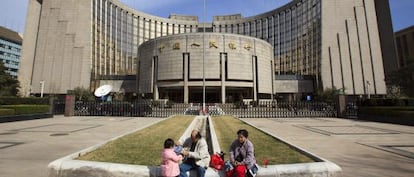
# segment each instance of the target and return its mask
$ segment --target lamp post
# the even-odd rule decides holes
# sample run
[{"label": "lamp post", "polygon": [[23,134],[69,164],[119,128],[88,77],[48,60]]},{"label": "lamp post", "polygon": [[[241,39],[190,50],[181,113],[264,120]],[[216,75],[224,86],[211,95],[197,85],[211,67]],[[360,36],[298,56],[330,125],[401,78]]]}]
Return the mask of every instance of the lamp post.
[{"label": "lamp post", "polygon": [[41,96],[39,97],[43,98],[44,89],[45,81],[43,80],[40,81],[41,91]]},{"label": "lamp post", "polygon": [[367,87],[367,98],[370,99],[370,93],[369,89],[370,83],[367,79],[366,83],[367,85],[366,89]]}]

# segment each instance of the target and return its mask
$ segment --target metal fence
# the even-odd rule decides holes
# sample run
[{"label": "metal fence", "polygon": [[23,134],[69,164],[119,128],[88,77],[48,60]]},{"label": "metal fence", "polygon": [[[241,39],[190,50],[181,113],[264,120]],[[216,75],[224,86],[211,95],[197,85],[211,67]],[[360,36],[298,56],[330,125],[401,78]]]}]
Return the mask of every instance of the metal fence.
[{"label": "metal fence", "polygon": [[270,118],[305,117],[336,117],[337,115],[336,107],[334,104],[310,102],[279,102],[279,103],[268,101],[270,102],[252,102],[252,104],[239,103],[217,104],[208,104],[205,111],[202,110],[201,104],[195,104],[169,103],[153,101],[120,102],[119,102],[114,101],[110,102],[75,102],[75,116],[120,116],[143,117],[166,117],[179,114],[194,115],[198,115],[204,112],[208,112],[209,115],[232,115],[241,118]]},{"label": "metal fence", "polygon": [[65,111],[65,100],[54,100],[53,103],[53,114],[56,115],[63,115]]},{"label": "metal fence", "polygon": [[79,101],[75,103],[75,108],[74,112],[75,116],[114,116],[137,117],[166,117],[177,114],[183,114],[189,105],[185,104],[166,104],[162,102],[145,101],[125,102],[112,101],[110,102],[83,102]]},{"label": "metal fence", "polygon": [[264,102],[249,104],[240,103],[234,104],[229,104],[219,105],[222,109],[227,115],[233,115],[240,118],[276,118],[299,117],[336,117],[337,115],[336,106],[333,104],[313,102],[279,102],[279,103],[268,101],[270,102]]}]

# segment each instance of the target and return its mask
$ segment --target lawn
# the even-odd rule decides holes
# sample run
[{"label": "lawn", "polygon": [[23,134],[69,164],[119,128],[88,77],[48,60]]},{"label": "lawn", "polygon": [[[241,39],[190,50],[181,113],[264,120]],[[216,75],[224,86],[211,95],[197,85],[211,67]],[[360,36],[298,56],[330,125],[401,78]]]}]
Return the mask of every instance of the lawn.
[{"label": "lawn", "polygon": [[[161,152],[163,148],[163,143],[166,138],[172,138],[178,140],[193,120],[194,116],[177,116],[168,119],[144,129],[110,142],[97,149],[76,159],[82,160],[129,164],[142,165],[151,165],[149,166],[159,165],[161,161]],[[255,128],[231,116],[222,116],[218,117],[213,117],[213,121],[218,140],[222,150],[226,152],[225,161],[229,158],[228,153],[229,147],[232,141],[237,137],[236,132],[241,128],[249,130],[249,138],[254,144],[256,157],[258,165],[263,165],[263,159],[269,159],[269,165],[276,164],[286,164],[297,163],[314,162],[310,158],[296,151],[285,144]]]},{"label": "lawn", "polygon": [[175,117],[162,121],[161,122],[131,134],[110,142],[101,147],[76,159],[80,160],[97,161],[104,162],[119,163],[141,165],[159,165],[161,161],[161,152],[163,148],[164,139],[170,138],[177,140],[179,139],[190,124],[194,118],[194,116],[175,116]]},{"label": "lawn", "polygon": [[255,128],[231,116],[220,116],[218,117],[214,117],[212,118],[215,129],[220,146],[222,150],[226,153],[225,160],[230,159],[228,154],[230,147],[231,143],[237,138],[236,132],[240,129],[246,129],[249,133],[248,139],[254,144],[255,152],[255,156],[258,164],[263,166],[263,160],[267,159],[269,165],[298,163],[315,162],[310,158],[293,149],[284,143],[271,136],[270,136]]}]

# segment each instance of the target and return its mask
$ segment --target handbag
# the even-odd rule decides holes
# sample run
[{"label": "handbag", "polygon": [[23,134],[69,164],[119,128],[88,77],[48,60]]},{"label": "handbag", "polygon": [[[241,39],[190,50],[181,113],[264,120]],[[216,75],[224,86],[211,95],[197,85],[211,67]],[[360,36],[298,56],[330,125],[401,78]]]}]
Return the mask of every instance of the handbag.
[{"label": "handbag", "polygon": [[220,155],[218,154],[213,154],[212,156],[211,154],[210,166],[217,170],[222,170],[224,167],[224,162]]}]

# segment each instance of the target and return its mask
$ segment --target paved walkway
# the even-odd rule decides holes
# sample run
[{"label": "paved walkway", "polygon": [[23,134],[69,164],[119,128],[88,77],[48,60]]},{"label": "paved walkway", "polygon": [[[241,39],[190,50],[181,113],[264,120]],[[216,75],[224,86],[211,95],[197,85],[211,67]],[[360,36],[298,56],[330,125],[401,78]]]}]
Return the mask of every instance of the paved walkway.
[{"label": "paved walkway", "polygon": [[343,172],[341,176],[346,177],[409,177],[414,176],[414,127],[380,123],[328,118],[322,119],[321,118],[303,119],[291,118],[293,119],[243,119],[268,132],[289,142],[305,149],[310,152],[337,164],[342,168]]},{"label": "paved walkway", "polygon": [[154,118],[135,118],[113,117],[75,117],[67,118],[60,116],[54,118],[6,123],[0,123],[0,177],[47,177],[47,165],[51,162],[57,159],[102,142],[117,136],[155,123],[164,119]]},{"label": "paved walkway", "polygon": [[[397,125],[328,118],[314,118],[310,119],[302,118],[296,118],[284,119],[243,119],[266,131],[303,148],[321,157],[329,160],[339,165],[343,170],[343,177],[389,177],[409,177],[414,175],[414,127]],[[47,119],[5,123],[0,124],[0,177],[47,177],[47,164],[54,160],[67,155],[125,133],[142,128],[155,123],[164,119],[150,118],[89,117],[73,117],[67,118],[59,116],[51,119]]]}]

